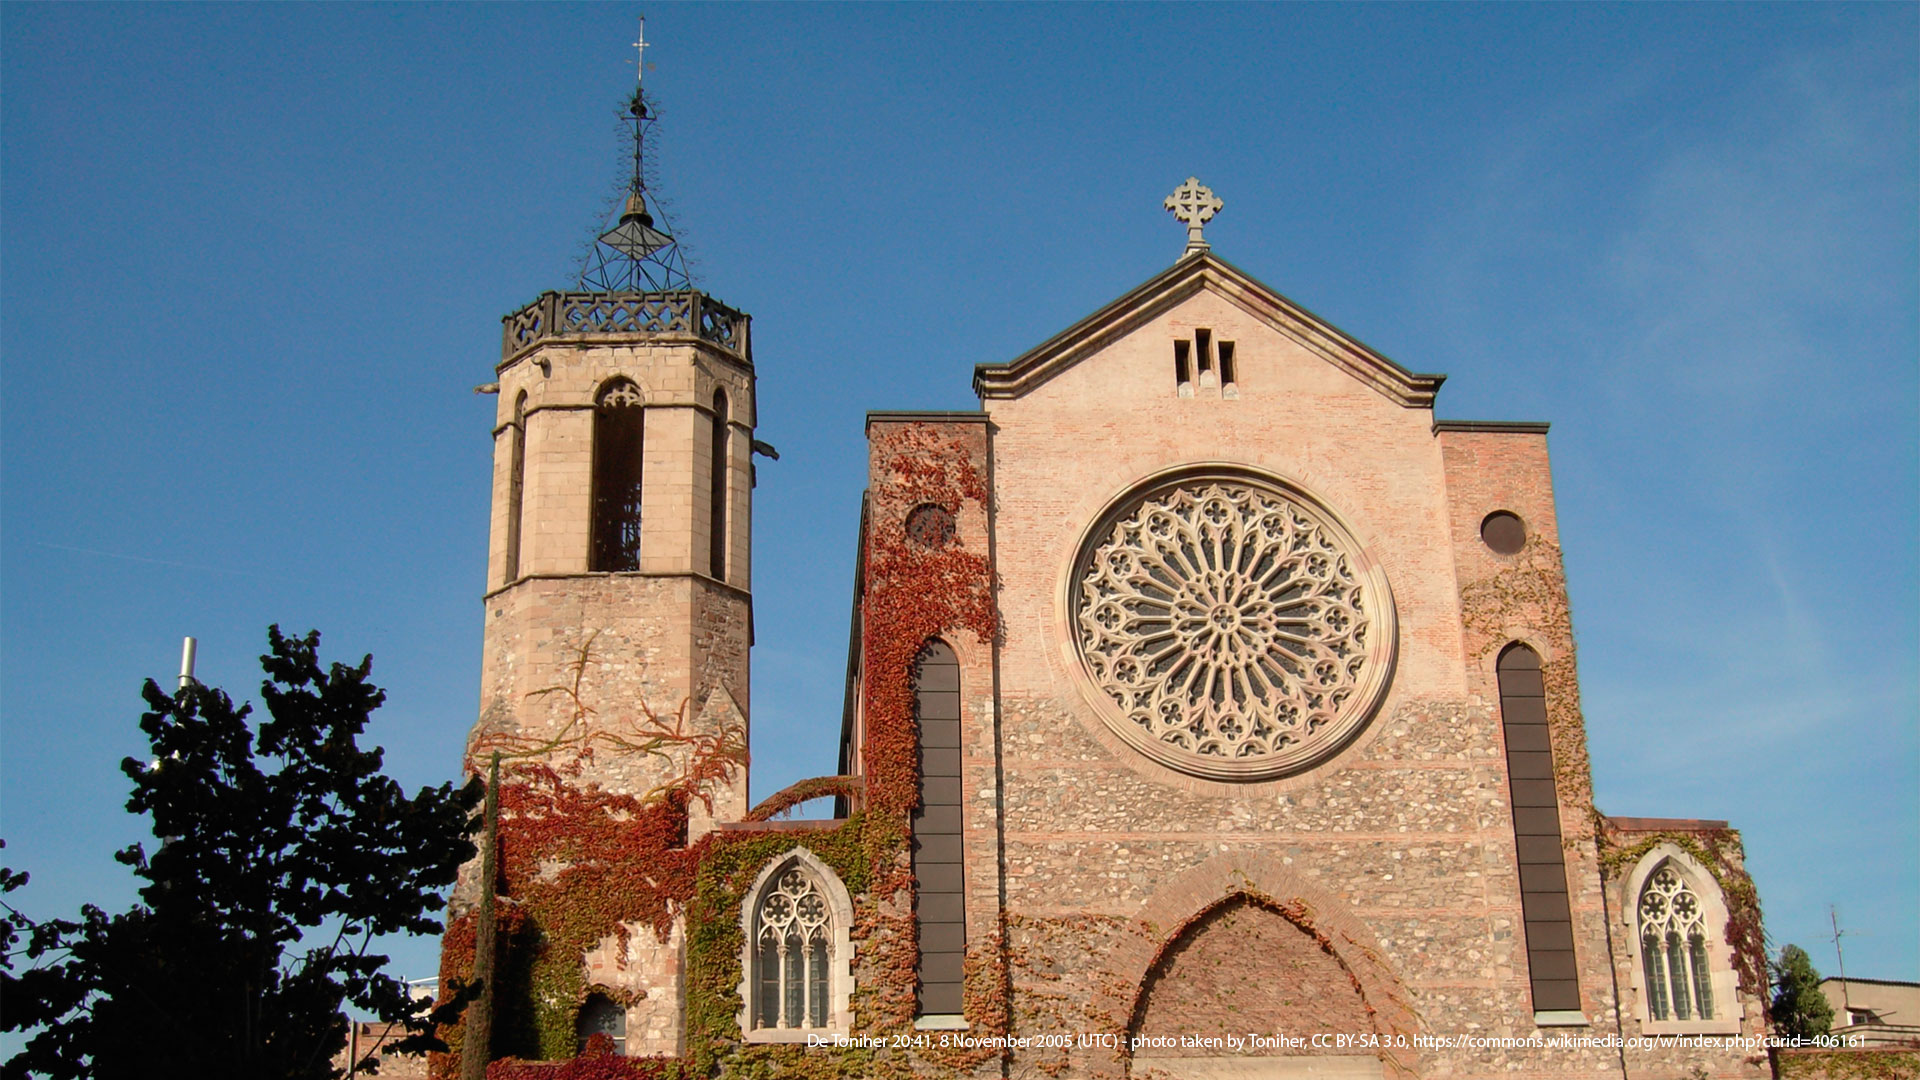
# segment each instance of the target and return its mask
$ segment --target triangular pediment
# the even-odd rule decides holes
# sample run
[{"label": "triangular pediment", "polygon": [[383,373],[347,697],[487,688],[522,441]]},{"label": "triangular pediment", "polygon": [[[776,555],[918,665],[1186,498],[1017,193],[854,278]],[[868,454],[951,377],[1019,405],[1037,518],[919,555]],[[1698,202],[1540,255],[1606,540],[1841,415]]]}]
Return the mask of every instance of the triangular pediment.
[{"label": "triangular pediment", "polygon": [[1430,408],[1444,375],[1415,373],[1390,360],[1210,252],[1205,250],[1185,257],[1164,272],[1009,363],[977,365],[973,388],[982,399],[1021,397],[1204,290],[1223,298],[1331,365],[1406,408]]}]

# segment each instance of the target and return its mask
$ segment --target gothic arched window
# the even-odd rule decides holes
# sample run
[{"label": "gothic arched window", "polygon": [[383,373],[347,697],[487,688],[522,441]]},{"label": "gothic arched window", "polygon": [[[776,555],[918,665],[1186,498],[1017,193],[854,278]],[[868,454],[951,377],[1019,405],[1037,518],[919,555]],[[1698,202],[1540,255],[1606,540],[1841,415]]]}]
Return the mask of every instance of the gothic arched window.
[{"label": "gothic arched window", "polygon": [[1644,1033],[1657,1035],[1730,1034],[1741,1030],[1742,1016],[1731,952],[1724,937],[1729,915],[1716,879],[1691,855],[1677,844],[1660,842],[1645,853],[1625,881],[1621,895],[1623,915],[1628,919],[1633,979],[1640,993],[1639,1011]]},{"label": "gothic arched window", "polygon": [[642,469],[644,446],[644,419],[643,396],[630,380],[616,378],[605,385],[597,395],[594,415],[591,543],[589,571],[630,571],[639,569],[641,536]]},{"label": "gothic arched window", "polygon": [[710,520],[711,576],[723,582],[726,578],[729,422],[727,397],[723,391],[715,390],[713,405],[710,484],[711,515]]},{"label": "gothic arched window", "polygon": [[1648,876],[1639,894],[1637,909],[1639,939],[1650,1014],[1654,1020],[1709,1020],[1715,1015],[1703,903],[1669,859]]},{"label": "gothic arched window", "polygon": [[796,1041],[808,1035],[846,1028],[850,994],[851,902],[836,876],[807,851],[797,850],[769,865],[750,894],[743,920],[746,929],[743,1027],[751,1041]]}]

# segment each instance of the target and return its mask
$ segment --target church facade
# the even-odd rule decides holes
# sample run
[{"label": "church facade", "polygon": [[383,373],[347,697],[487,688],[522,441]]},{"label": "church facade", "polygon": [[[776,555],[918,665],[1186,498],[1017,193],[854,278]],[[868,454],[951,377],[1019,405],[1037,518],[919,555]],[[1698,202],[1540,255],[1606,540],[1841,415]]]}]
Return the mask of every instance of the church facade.
[{"label": "church facade", "polygon": [[[482,897],[497,910],[490,1058],[565,1059],[581,1048],[677,1061],[697,1075],[1187,1077],[1765,1076],[1765,1052],[1724,1041],[1765,1032],[1765,977],[1757,900],[1726,822],[1603,817],[1594,807],[1543,423],[1435,420],[1440,377],[1403,369],[1212,253],[1201,229],[1220,203],[1191,179],[1167,203],[1189,227],[1188,248],[1171,267],[1023,356],[973,372],[978,412],[868,414],[869,478],[862,514],[838,771],[747,806],[755,378],[748,317],[695,291],[550,293],[506,319],[498,401],[482,714],[468,745],[472,769],[503,761],[495,879],[463,881],[442,968],[450,983],[473,974]],[[831,796],[833,818],[786,821],[786,809]]]}]

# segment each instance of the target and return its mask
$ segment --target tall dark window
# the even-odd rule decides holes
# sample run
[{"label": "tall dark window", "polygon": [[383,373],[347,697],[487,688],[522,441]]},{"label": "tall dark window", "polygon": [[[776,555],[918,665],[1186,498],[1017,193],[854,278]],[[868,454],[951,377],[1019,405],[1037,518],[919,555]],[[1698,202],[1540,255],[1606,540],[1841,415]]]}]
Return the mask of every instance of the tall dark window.
[{"label": "tall dark window", "polygon": [[722,581],[726,579],[728,468],[729,431],[728,426],[728,401],[723,391],[716,390],[713,405],[710,481],[711,515],[710,522],[711,576]]},{"label": "tall dark window", "polygon": [[519,577],[522,508],[524,499],[524,477],[526,446],[526,408],[527,394],[523,391],[516,398],[510,433],[511,442],[505,530],[504,584],[511,583]]},{"label": "tall dark window", "polygon": [[597,398],[594,419],[590,571],[631,571],[640,568],[642,473],[644,446],[644,410],[637,386],[623,378],[606,384]]},{"label": "tall dark window", "polygon": [[957,1015],[961,1013],[965,933],[960,761],[960,688],[958,660],[950,647],[935,639],[923,647],[915,667],[916,718],[919,726],[920,805],[913,815],[912,863],[917,885],[916,916],[920,958],[918,972],[918,1010],[921,1015]]},{"label": "tall dark window", "polygon": [[1510,645],[1499,657],[1497,669],[1519,869],[1525,941],[1535,1011],[1578,1011],[1581,1007],[1550,734],[1546,711],[1542,668],[1538,654],[1523,644]]}]

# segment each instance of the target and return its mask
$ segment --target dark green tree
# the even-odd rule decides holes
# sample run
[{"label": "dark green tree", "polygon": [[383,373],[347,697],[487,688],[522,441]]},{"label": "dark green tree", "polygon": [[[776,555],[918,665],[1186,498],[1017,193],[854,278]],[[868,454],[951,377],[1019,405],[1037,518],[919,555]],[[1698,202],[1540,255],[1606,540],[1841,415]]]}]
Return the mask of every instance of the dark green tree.
[{"label": "dark green tree", "polygon": [[1779,959],[1770,966],[1775,989],[1771,1010],[1774,1032],[1782,1036],[1807,1038],[1829,1034],[1833,1018],[1833,1007],[1819,989],[1820,975],[1814,968],[1807,953],[1798,946],[1789,944],[1782,948]]},{"label": "dark green tree", "polygon": [[320,665],[318,633],[291,639],[270,627],[262,697],[271,719],[254,726],[223,692],[190,684],[170,696],[149,680],[141,726],[152,744],[152,761],[124,760],[121,768],[134,783],[128,810],[150,816],[159,845],[150,855],[139,844],[116,854],[143,882],[140,904],[117,916],[87,905],[78,922],[35,924],[10,914],[9,939],[26,935],[36,966],[5,976],[3,1029],[34,1032],[4,1070],[4,1076],[184,1078],[316,1078],[337,1076],[332,1060],[346,1044],[348,1003],[417,1033],[409,1048],[433,1047],[429,1017],[419,1016],[403,982],[383,972],[388,958],[368,951],[380,934],[436,934],[443,892],[475,850],[470,840],[481,785],[426,787],[410,798],[382,770],[383,751],[361,749],[357,741],[385,693],[368,681],[371,663]]}]

